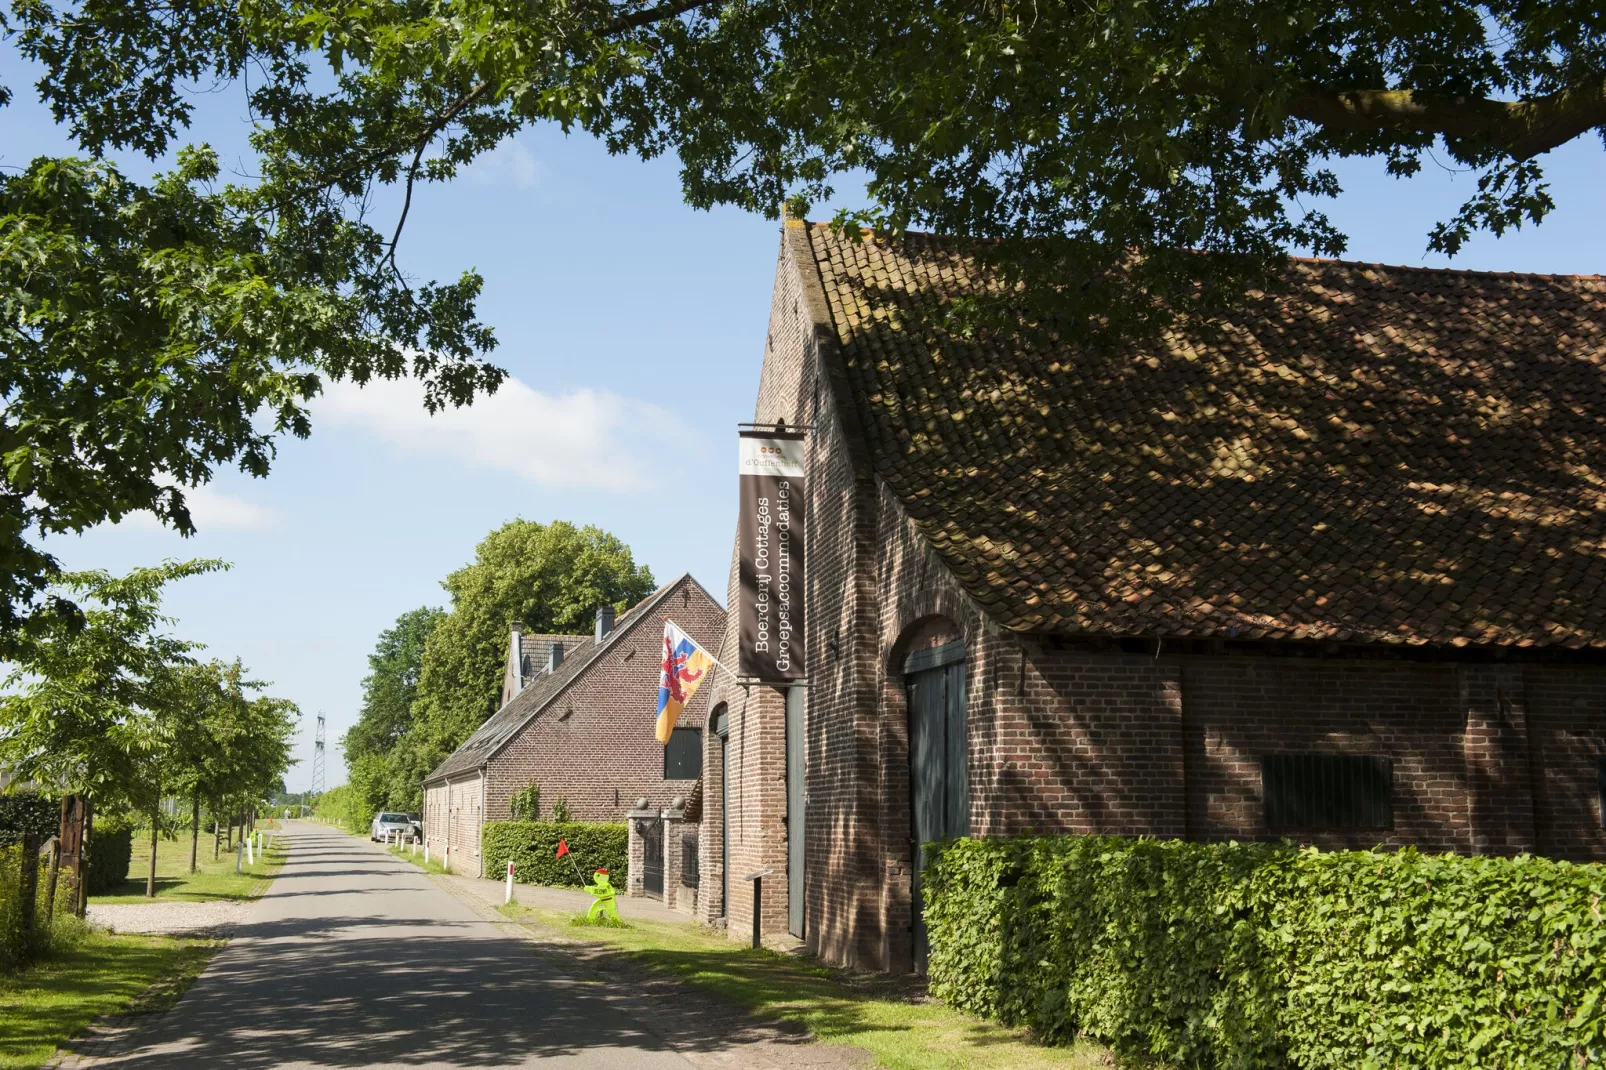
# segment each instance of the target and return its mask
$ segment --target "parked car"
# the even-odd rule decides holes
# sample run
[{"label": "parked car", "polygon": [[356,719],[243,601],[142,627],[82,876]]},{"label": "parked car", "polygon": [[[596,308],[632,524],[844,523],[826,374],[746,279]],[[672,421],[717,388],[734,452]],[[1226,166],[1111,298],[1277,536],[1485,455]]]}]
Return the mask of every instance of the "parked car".
[{"label": "parked car", "polygon": [[411,823],[407,814],[396,812],[381,812],[375,816],[371,824],[370,833],[370,839],[374,841],[381,841],[392,835],[399,833],[405,837],[410,833]]}]

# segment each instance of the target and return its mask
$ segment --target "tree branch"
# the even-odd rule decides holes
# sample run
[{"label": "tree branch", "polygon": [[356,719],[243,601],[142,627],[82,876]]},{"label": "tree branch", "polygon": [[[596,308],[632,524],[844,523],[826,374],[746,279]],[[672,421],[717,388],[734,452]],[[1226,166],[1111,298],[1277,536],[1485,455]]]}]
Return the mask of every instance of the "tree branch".
[{"label": "tree branch", "polygon": [[666,2],[626,15],[622,15],[599,27],[595,32],[602,36],[609,36],[629,30],[643,27],[662,20],[674,18],[715,2],[715,0],[666,0]]},{"label": "tree branch", "polygon": [[1606,75],[1593,80],[1535,100],[1510,102],[1408,90],[1349,90],[1334,92],[1305,91],[1289,101],[1289,115],[1330,129],[1360,132],[1391,129],[1486,141],[1520,162],[1567,143],[1590,129],[1606,125]]}]

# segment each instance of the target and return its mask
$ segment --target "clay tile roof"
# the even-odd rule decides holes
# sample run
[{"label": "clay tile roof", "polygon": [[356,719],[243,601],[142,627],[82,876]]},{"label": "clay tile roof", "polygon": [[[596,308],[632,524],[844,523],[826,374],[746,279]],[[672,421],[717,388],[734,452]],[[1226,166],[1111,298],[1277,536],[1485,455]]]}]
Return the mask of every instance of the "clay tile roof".
[{"label": "clay tile roof", "polygon": [[1294,261],[1286,292],[1256,296],[1212,338],[1171,335],[1138,351],[1109,355],[1049,346],[1023,351],[975,345],[937,330],[907,331],[900,325],[982,285],[963,243],[924,235],[856,241],[814,224],[807,230],[839,347],[834,358],[874,469],[972,596],[1008,629],[1080,634],[1315,639],[1378,643],[1600,647],[1606,636],[1606,279],[1432,270],[1329,261]]}]

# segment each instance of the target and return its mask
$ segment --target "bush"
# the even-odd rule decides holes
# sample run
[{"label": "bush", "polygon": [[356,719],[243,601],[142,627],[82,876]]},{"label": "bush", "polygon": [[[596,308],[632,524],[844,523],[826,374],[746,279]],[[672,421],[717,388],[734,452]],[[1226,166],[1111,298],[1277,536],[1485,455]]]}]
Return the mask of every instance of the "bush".
[{"label": "bush", "polygon": [[0,795],[0,849],[20,843],[24,834],[30,832],[37,834],[42,842],[58,833],[60,820],[60,803],[29,792],[13,795]]},{"label": "bush", "polygon": [[1371,852],[1321,852],[1274,845],[1206,844],[1101,838],[1027,838],[937,845],[925,878],[931,992],[949,1003],[1064,1043],[1082,1034],[1104,1041],[1126,1056],[1197,1068],[1546,1067],[1597,1065],[1606,1053],[1606,920],[1606,867],[1528,858],[1506,859]]},{"label": "bush", "polygon": [[11,971],[54,948],[71,943],[75,937],[77,919],[69,914],[72,908],[64,883],[58,886],[54,918],[45,915],[48,877],[48,862],[36,856],[33,861],[37,868],[34,898],[34,910],[31,923],[22,910],[21,891],[23,868],[28,862],[20,845],[0,846],[0,972]]},{"label": "bush", "polygon": [[117,816],[99,817],[93,819],[89,844],[86,882],[87,892],[90,896],[107,894],[128,880],[134,830],[133,825],[126,817]]},{"label": "bush", "polygon": [[[487,874],[494,876],[504,872],[510,858],[515,864],[516,882],[555,886],[578,887],[590,879],[592,871],[598,868],[608,869],[616,887],[624,888],[628,854],[628,830],[625,824],[508,821],[487,823],[483,826],[482,841]],[[571,857],[557,858],[556,851],[560,838],[567,843]]]}]

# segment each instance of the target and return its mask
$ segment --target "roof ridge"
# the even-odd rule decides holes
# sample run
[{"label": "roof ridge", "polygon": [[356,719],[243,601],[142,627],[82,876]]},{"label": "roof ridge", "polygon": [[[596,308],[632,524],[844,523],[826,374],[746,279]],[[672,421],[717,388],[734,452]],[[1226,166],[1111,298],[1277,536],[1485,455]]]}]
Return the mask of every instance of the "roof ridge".
[{"label": "roof ridge", "polygon": [[[1289,255],[1289,261],[1295,263],[1340,265],[1346,267],[1426,272],[1443,275],[1474,276],[1486,276],[1518,279],[1523,278],[1551,280],[1606,281],[1606,273],[1526,272],[1496,269],[1462,268],[1447,266],[1437,267],[1425,265],[1396,264],[1379,261],[1351,260],[1342,258]],[[910,229],[902,232],[902,236],[923,238],[938,241],[961,241],[996,244],[1003,239],[993,237],[958,235]],[[809,229],[832,229],[836,225],[829,221],[806,221],[802,224]],[[872,237],[877,236],[890,237],[889,233],[861,225],[859,229]],[[1202,255],[1214,255],[1204,250],[1192,250]]]},{"label": "roof ridge", "polygon": [[[558,668],[540,677],[523,691],[511,698],[489,717],[461,744],[424,777],[424,784],[461,772],[479,768],[495,756],[527,725],[556,702],[579,676],[617,642],[619,637],[632,629],[686,579],[696,582],[688,572],[660,587],[627,610],[600,644],[593,636],[578,636],[590,644],[571,657],[566,657]],[[473,764],[459,769],[447,769],[455,757],[473,747],[477,740],[486,748]],[[519,707],[520,699],[529,696],[523,707]],[[550,687],[550,694],[540,693]]]}]

